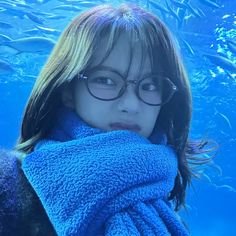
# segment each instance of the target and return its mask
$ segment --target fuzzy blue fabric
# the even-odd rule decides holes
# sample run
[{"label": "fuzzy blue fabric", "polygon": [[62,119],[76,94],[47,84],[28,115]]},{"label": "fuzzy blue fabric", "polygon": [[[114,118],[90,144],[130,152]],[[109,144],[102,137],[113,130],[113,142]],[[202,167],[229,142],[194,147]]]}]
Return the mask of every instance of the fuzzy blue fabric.
[{"label": "fuzzy blue fabric", "polygon": [[168,196],[174,185],[174,181],[177,173],[177,162],[176,155],[173,149],[166,145],[166,136],[160,133],[153,135],[148,139],[132,131],[124,130],[104,131],[90,126],[71,110],[63,107],[58,112],[54,127],[46,139],[40,141],[33,152],[26,156],[22,165],[24,173],[39,197],[58,235],[97,236],[101,235],[112,236],[137,236],[188,235],[185,228],[167,200]]}]

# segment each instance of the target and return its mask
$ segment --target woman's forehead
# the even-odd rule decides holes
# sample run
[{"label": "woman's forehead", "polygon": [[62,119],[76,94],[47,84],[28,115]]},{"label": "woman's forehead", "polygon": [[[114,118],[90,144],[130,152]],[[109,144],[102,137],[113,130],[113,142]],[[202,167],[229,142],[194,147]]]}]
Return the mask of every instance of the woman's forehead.
[{"label": "woman's forehead", "polygon": [[98,66],[98,65],[111,67],[118,71],[124,75],[134,76],[151,73],[152,70],[150,53],[148,52],[148,48],[139,41],[133,41],[125,34],[121,34],[120,36],[114,44],[109,54],[106,57],[106,47],[108,42],[108,38],[103,38],[92,55],[90,67],[92,68]]}]

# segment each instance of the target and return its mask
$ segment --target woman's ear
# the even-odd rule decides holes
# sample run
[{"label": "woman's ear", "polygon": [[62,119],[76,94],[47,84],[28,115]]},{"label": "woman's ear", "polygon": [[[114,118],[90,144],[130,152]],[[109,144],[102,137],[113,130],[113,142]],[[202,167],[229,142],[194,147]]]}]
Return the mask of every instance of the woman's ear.
[{"label": "woman's ear", "polygon": [[73,89],[72,87],[65,87],[67,88],[63,89],[61,96],[62,103],[67,107],[72,109],[74,108],[74,104]]}]

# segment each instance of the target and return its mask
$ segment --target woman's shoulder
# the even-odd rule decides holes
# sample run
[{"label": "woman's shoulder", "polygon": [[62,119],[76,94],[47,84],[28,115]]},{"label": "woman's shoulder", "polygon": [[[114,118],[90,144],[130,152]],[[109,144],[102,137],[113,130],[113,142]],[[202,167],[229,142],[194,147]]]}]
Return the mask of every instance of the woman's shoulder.
[{"label": "woman's shoulder", "polygon": [[4,149],[0,149],[0,207],[1,211],[0,218],[0,234],[11,235],[17,230],[16,223],[19,216],[19,209],[18,205],[19,205],[17,197],[17,187],[18,165],[17,157],[13,152]]},{"label": "woman's shoulder", "polygon": [[12,194],[16,193],[16,189],[19,165],[19,162],[17,156],[15,152],[6,150],[4,149],[0,149],[0,187],[1,185],[0,192],[0,200],[1,205],[3,203],[2,199],[6,194],[8,197],[9,198]]},{"label": "woman's shoulder", "polygon": [[0,199],[6,195],[8,196],[8,198],[13,196],[18,193],[17,192],[20,180],[23,179],[19,177],[23,174],[20,173],[21,165],[20,156],[21,158],[22,154],[15,151],[3,149],[0,149],[0,186],[1,186],[0,190],[1,196],[0,194]]},{"label": "woman's shoulder", "polygon": [[18,235],[45,235],[55,235],[53,228],[38,198],[33,189],[26,178],[21,168],[21,161],[23,154],[19,152],[4,149],[0,149],[0,235],[16,235],[16,231]]}]

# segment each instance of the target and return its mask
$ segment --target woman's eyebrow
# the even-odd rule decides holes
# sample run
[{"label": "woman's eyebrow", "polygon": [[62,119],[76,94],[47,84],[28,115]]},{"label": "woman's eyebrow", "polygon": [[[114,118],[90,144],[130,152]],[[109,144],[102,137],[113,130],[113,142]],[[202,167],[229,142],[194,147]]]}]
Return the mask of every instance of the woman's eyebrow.
[{"label": "woman's eyebrow", "polygon": [[[106,70],[112,72],[114,72],[120,75],[121,77],[126,78],[126,75],[121,72],[115,68],[110,66],[104,66],[100,65],[95,67],[94,67],[89,70],[91,72],[96,72],[98,70],[103,69],[101,70]],[[144,74],[139,77],[144,77],[144,76],[152,74],[151,72],[144,72],[146,73],[142,73]]]},{"label": "woman's eyebrow", "polygon": [[96,66],[90,69],[89,71],[92,72],[96,72],[98,70],[103,70],[117,73],[118,74],[123,77],[125,76],[120,72],[120,71],[115,68],[108,66],[98,65],[100,66]]}]

